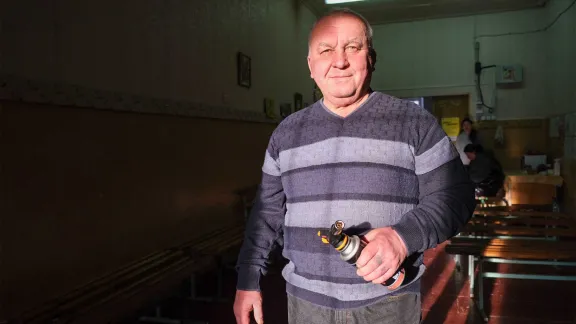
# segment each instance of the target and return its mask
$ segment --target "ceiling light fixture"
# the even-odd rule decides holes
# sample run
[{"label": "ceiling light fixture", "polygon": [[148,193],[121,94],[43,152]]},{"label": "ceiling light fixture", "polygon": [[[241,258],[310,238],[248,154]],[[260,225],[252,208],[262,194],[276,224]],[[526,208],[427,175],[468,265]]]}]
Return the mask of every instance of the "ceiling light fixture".
[{"label": "ceiling light fixture", "polygon": [[325,0],[325,4],[338,4],[345,3],[356,2],[367,1],[365,0]]}]

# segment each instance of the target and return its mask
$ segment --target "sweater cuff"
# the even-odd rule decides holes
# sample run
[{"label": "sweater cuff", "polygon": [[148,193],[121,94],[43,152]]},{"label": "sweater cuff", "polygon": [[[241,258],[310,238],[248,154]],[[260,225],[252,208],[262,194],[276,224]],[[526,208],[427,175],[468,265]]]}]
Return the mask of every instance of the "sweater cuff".
[{"label": "sweater cuff", "polygon": [[392,227],[398,234],[404,242],[407,249],[407,257],[422,249],[424,242],[422,235],[418,227],[412,224],[406,220],[408,215],[405,215],[403,220],[397,224],[392,226]]},{"label": "sweater cuff", "polygon": [[259,281],[260,281],[261,272],[260,268],[256,266],[246,265],[241,265],[238,269],[238,275],[237,288],[238,290],[253,291],[260,291],[260,285]]}]

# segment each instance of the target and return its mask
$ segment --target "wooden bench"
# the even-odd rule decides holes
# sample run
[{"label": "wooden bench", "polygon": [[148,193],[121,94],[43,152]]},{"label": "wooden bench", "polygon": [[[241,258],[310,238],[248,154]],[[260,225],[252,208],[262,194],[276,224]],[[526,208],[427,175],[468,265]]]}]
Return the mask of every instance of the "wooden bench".
[{"label": "wooden bench", "polygon": [[447,253],[456,255],[457,269],[460,269],[459,256],[468,255],[468,266],[470,285],[470,296],[474,299],[475,275],[475,262],[478,261],[478,300],[477,305],[485,320],[488,320],[483,307],[484,298],[482,288],[482,278],[489,278],[532,279],[543,280],[567,280],[576,281],[576,276],[567,276],[486,272],[482,269],[484,262],[535,265],[566,266],[576,266],[576,221],[560,213],[533,211],[485,210],[480,213],[476,212],[469,222],[456,237],[452,238],[446,248]]},{"label": "wooden bench", "polygon": [[197,291],[196,283],[197,281],[197,276],[201,271],[190,274],[190,294],[189,298],[194,301],[225,302],[230,301],[222,296],[224,271],[235,266],[231,263],[235,261],[244,238],[245,227],[242,223],[237,225],[223,229],[199,242],[196,241],[188,242],[180,246],[181,249],[191,251],[191,253],[209,256],[216,259],[217,283],[216,295],[212,296],[198,296]]},{"label": "wooden bench", "polygon": [[[182,245],[156,252],[88,283],[22,314],[17,318],[11,319],[6,323],[13,324],[28,323],[32,324],[49,323],[77,323],[96,324],[116,322],[141,310],[155,305],[159,302],[173,295],[175,289],[180,286],[183,280],[189,278],[191,274],[217,268],[219,255],[242,244],[244,225],[234,225],[210,232]],[[170,321],[159,317],[144,317],[140,321]]]},{"label": "wooden bench", "polygon": [[567,214],[558,212],[540,211],[513,211],[493,209],[476,209],[474,213],[475,216],[479,215],[488,216],[499,216],[522,217],[534,217],[557,218],[561,218],[572,219],[574,218]]},{"label": "wooden bench", "polygon": [[456,254],[456,253],[494,258],[534,259],[545,259],[550,258],[552,251],[554,259],[561,260],[571,260],[576,259],[576,242],[566,241],[554,241],[544,240],[540,241],[520,240],[492,239],[454,238],[446,247],[446,251],[451,254]]},{"label": "wooden bench", "polygon": [[565,227],[567,228],[572,227],[576,224],[573,220],[560,218],[531,217],[515,216],[490,216],[486,217],[479,216],[473,217],[470,221],[471,224],[492,224],[514,226],[519,226],[536,227],[540,226],[549,227]]},{"label": "wooden bench", "polygon": [[482,206],[477,204],[475,211],[477,212],[490,211],[500,211],[513,213],[514,212],[553,212],[553,205],[547,204],[549,205],[533,204],[514,204],[506,206]]},{"label": "wooden bench", "polygon": [[509,207],[509,204],[503,193],[496,195],[498,196],[492,197],[486,197],[482,196],[480,197],[476,197],[477,205],[483,208],[504,207]]},{"label": "wooden bench", "polygon": [[200,238],[181,244],[176,248],[180,250],[184,250],[197,255],[217,256],[226,251],[241,244],[244,236],[245,227],[243,223],[238,223],[222,228],[216,230],[205,235]]},{"label": "wooden bench", "polygon": [[470,223],[466,225],[460,233],[460,237],[465,234],[476,236],[493,236],[496,238],[503,238],[499,236],[521,237],[525,236],[532,237],[540,237],[544,238],[551,237],[576,237],[576,227],[566,228],[557,228],[552,226],[557,226],[550,222],[550,227],[538,227],[516,226],[505,226],[502,224],[478,224]]},{"label": "wooden bench", "polygon": [[572,237],[576,236],[576,220],[566,214],[557,212],[537,211],[517,211],[495,210],[490,209],[480,210],[477,209],[467,225],[461,230],[459,236],[493,236],[493,238],[504,238],[505,235],[512,239],[516,236],[526,237],[530,236],[534,239],[540,239],[554,237]]},{"label": "wooden bench", "polygon": [[536,280],[576,281],[576,275],[550,275],[519,273],[484,272],[484,263],[522,264],[527,265],[545,265],[557,267],[563,266],[576,267],[576,241],[548,241],[497,239],[483,239],[456,237],[445,247],[448,254],[469,255],[469,264],[470,294],[474,299],[475,275],[475,261],[478,260],[478,287],[477,306],[485,321],[489,321],[489,317],[485,314],[484,307],[483,278],[529,279]]}]

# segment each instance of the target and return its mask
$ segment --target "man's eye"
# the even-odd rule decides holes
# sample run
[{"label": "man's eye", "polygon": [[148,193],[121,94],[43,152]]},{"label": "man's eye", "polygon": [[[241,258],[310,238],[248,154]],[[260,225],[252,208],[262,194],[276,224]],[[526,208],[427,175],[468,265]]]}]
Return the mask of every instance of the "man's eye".
[{"label": "man's eye", "polygon": [[356,52],[360,49],[358,47],[354,46],[350,46],[346,47],[346,50],[349,52]]},{"label": "man's eye", "polygon": [[323,49],[325,50],[321,50],[320,54],[327,54],[332,51],[330,50],[332,49]]}]

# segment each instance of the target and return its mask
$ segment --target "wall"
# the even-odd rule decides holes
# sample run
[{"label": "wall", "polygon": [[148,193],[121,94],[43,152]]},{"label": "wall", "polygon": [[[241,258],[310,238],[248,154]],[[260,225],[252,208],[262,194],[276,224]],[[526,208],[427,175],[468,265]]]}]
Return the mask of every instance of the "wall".
[{"label": "wall", "polygon": [[[293,1],[178,1],[134,0],[117,2],[52,0],[48,1],[25,0],[3,4],[0,91],[0,163],[2,175],[0,222],[0,321],[158,249],[182,242],[203,231],[241,219],[240,201],[234,191],[259,183],[265,147],[275,124],[264,120],[262,103],[264,96],[293,104],[293,92],[302,92],[305,102],[311,102],[313,85],[306,66],[307,34],[314,18],[310,12]],[[252,58],[252,86],[249,90],[236,85],[236,51],[247,53]],[[220,119],[193,118],[189,116],[215,117]]]},{"label": "wall", "polygon": [[564,135],[557,138],[551,138],[550,143],[557,148],[558,154],[554,157],[562,157],[562,175],[564,179],[564,187],[563,194],[564,210],[576,217],[576,79],[574,75],[576,68],[576,19],[576,0],[552,0],[548,6],[548,20],[553,21],[558,15],[563,14],[546,32],[547,61],[549,66],[547,82],[550,101],[549,110],[550,115],[559,115],[566,125]]},{"label": "wall", "polygon": [[2,287],[0,295],[6,316],[68,290],[156,250],[182,243],[215,227],[241,220],[240,200],[235,191],[259,182],[263,154],[274,125],[269,124],[138,114],[8,102],[2,105],[0,154],[2,158],[2,226],[0,230],[2,241]]},{"label": "wall", "polygon": [[378,60],[376,66],[376,71],[373,77],[373,87],[388,93],[399,96],[411,97],[468,93],[473,90],[473,73],[471,69],[473,58],[471,18],[465,18],[443,19],[374,26],[374,44],[378,54]]},{"label": "wall", "polygon": [[[565,52],[562,47],[574,48],[573,42],[568,40],[568,30],[574,33],[573,22],[567,23],[576,10],[572,10],[571,16],[562,17],[563,24],[553,27],[564,32],[555,37],[565,39],[560,43],[551,41],[549,37],[553,31],[506,35],[510,33],[518,33],[541,29],[555,16],[550,13],[564,6],[552,0],[553,5],[545,8],[493,14],[376,26],[374,30],[375,36],[375,46],[379,56],[373,83],[374,88],[399,96],[410,97],[461,94],[470,93],[470,114],[474,115],[476,96],[474,81],[474,40],[480,42],[480,59],[483,65],[515,63],[524,67],[525,81],[521,88],[513,89],[503,89],[496,92],[496,117],[501,119],[536,118],[549,116],[552,112],[550,100],[551,93],[547,85],[552,72],[558,69],[548,54],[548,45],[556,55],[562,56],[563,62],[568,60],[570,53]],[[489,105],[493,105],[493,70],[485,70],[482,76],[484,98]],[[570,88],[559,80],[556,86],[558,92],[568,92]],[[571,72],[567,69],[561,75],[566,75]]]},{"label": "wall", "polygon": [[[572,138],[567,138],[565,143],[548,138],[547,117],[576,111],[576,59],[576,5],[572,7],[553,24],[560,13],[569,7],[573,0],[550,0],[545,8],[502,13],[374,26],[375,37],[374,42],[378,55],[377,70],[373,78],[373,88],[401,97],[413,97],[470,94],[470,115],[474,116],[477,98],[475,89],[474,60],[474,41],[480,42],[480,60],[483,65],[518,64],[523,65],[525,81],[521,88],[499,89],[494,97],[493,70],[486,70],[482,76],[484,98],[489,105],[496,104],[495,116],[500,120],[515,119],[527,119],[541,124],[528,127],[509,126],[504,129],[505,145],[497,148],[491,140],[486,143],[489,148],[493,149],[505,168],[517,168],[524,149],[529,148],[547,152],[551,157],[564,156],[563,173],[565,180],[565,201],[573,204],[576,184],[572,181],[576,172],[574,155],[567,151],[567,147],[574,147]],[[481,131],[483,138],[493,138],[495,129],[489,126]]]},{"label": "wall", "polygon": [[[547,32],[546,45],[547,49],[549,66],[548,75],[548,81],[551,104],[550,106],[552,114],[558,114],[572,112],[576,111],[576,79],[574,73],[576,70],[576,32],[576,5],[573,5]],[[554,0],[549,4],[548,19],[552,20],[569,6],[574,0]]]},{"label": "wall", "polygon": [[[149,0],[145,1],[131,0],[114,3],[91,1],[54,0],[50,1],[25,0],[9,2],[3,5],[2,16],[2,72],[36,80],[56,81],[95,89],[207,104],[261,112],[265,96],[280,102],[293,103],[293,92],[303,93],[304,102],[311,102],[313,85],[306,62],[308,32],[314,20],[312,13],[297,2],[289,0],[277,1],[257,0],[243,1],[225,0],[215,1],[205,0],[195,1],[175,0],[167,1]],[[248,89],[237,86],[236,54],[240,50],[252,59],[252,87]]]},{"label": "wall", "polygon": [[563,148],[563,153],[561,162],[562,170],[562,175],[564,179],[564,194],[565,210],[571,213],[576,219],[576,110],[574,110],[570,113],[560,115],[560,119],[564,121],[563,131],[558,135],[561,135],[553,140]]},{"label": "wall", "polygon": [[[521,120],[508,120],[486,121],[477,124],[477,128],[484,147],[489,151],[492,152],[506,171],[513,171],[520,170],[520,164],[521,158],[527,150],[540,152],[548,155],[552,157],[557,153],[551,144],[551,140],[548,136],[548,120],[544,119],[523,119]],[[504,143],[497,143],[491,139],[495,137],[497,126],[503,126]],[[551,159],[550,163],[554,162]]]}]

